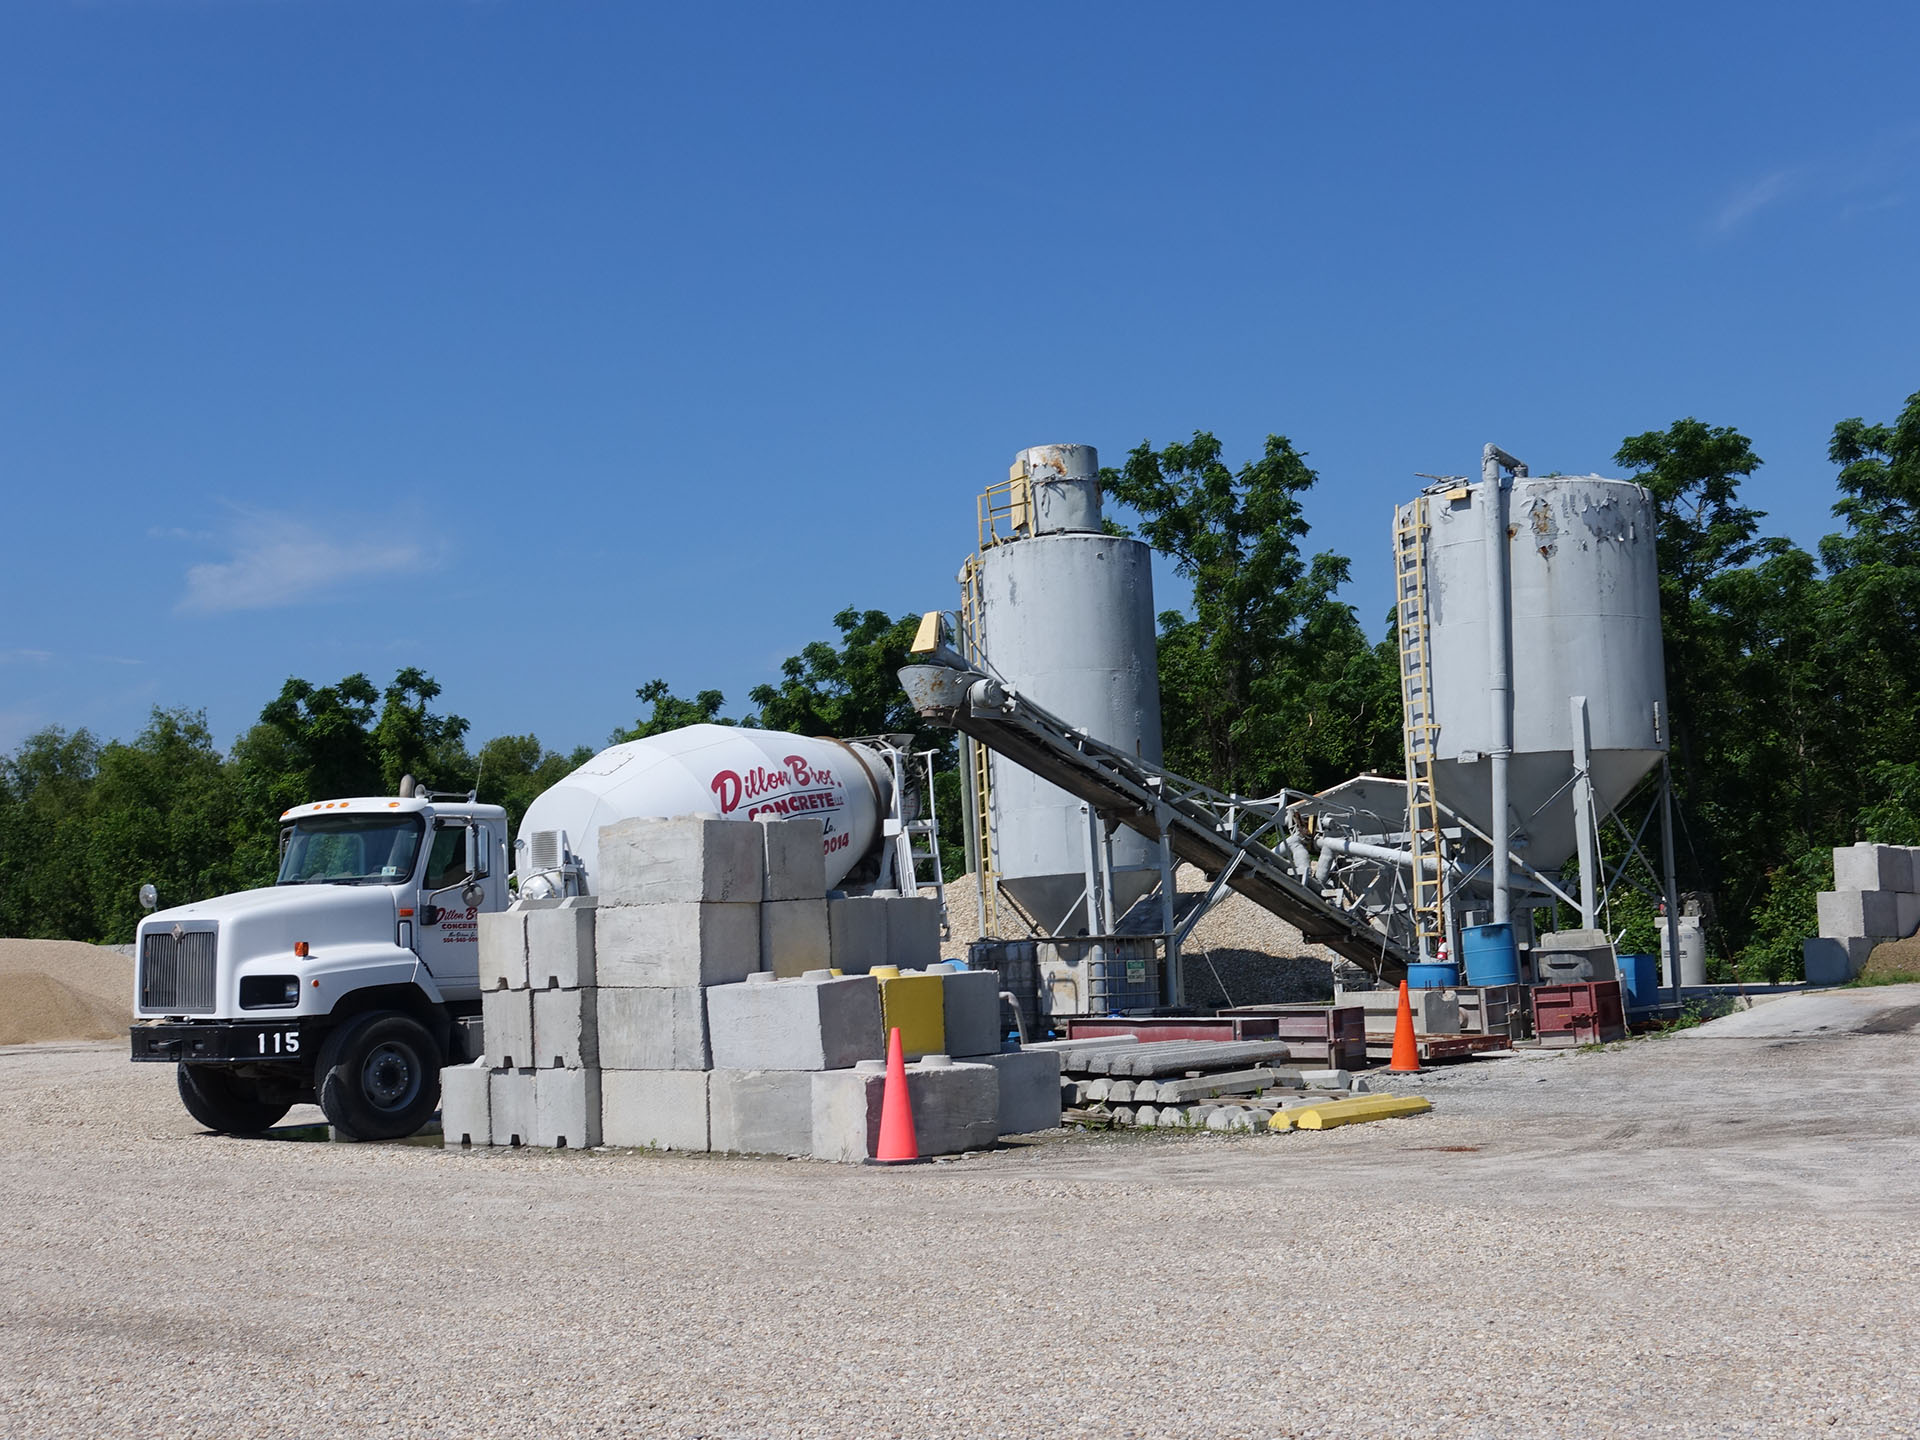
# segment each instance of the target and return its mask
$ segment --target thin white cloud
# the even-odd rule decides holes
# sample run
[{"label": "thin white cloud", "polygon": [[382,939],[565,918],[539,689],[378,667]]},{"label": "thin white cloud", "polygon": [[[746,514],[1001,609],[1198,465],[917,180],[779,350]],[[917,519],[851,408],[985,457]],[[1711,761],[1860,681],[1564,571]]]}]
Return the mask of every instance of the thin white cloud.
[{"label": "thin white cloud", "polygon": [[0,649],[0,664],[9,663],[41,663],[53,658],[52,652],[37,649],[23,648],[13,648],[11,649]]},{"label": "thin white cloud", "polygon": [[1790,197],[1796,187],[1797,175],[1794,170],[1784,169],[1772,172],[1735,190],[1724,202],[1714,218],[1713,228],[1717,234],[1727,235],[1742,227],[1762,211]]},{"label": "thin white cloud", "polygon": [[175,608],[181,613],[207,615],[299,604],[353,580],[419,570],[429,563],[420,545],[383,534],[328,533],[313,523],[286,515],[245,513],[233,531],[231,559],[193,565],[185,573],[186,591]]}]

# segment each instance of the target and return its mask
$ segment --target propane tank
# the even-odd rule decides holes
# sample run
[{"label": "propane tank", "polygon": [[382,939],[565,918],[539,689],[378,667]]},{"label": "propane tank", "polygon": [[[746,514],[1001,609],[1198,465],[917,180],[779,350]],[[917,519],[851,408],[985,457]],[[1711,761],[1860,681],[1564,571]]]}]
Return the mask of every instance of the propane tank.
[{"label": "propane tank", "polygon": [[749,822],[762,817],[811,817],[823,821],[827,886],[833,889],[881,843],[882,821],[892,811],[892,777],[886,761],[871,749],[829,738],[709,724],[699,724],[607,748],[535,799],[521,820],[515,851],[522,898],[539,898],[573,891],[564,881],[568,870],[579,871],[579,893],[594,894],[599,829],[627,818],[707,814]]}]

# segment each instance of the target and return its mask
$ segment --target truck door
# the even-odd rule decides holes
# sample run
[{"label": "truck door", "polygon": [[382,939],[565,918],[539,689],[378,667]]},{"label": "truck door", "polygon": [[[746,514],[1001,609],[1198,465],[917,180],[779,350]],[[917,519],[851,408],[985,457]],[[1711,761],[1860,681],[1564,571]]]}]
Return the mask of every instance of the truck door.
[{"label": "truck door", "polygon": [[418,954],[449,999],[467,986],[477,987],[478,925],[479,907],[469,906],[460,891],[466,872],[467,825],[457,821],[438,820],[433,828],[419,908]]}]

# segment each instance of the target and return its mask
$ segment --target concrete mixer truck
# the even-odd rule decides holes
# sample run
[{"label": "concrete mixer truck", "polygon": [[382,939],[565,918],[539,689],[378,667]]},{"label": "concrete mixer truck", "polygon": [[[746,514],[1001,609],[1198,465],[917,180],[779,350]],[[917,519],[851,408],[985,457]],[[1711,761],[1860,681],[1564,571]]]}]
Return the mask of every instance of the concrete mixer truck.
[{"label": "concrete mixer truck", "polygon": [[529,898],[593,894],[599,827],[627,818],[707,813],[747,822],[764,815],[806,815],[822,820],[829,887],[862,891],[889,886],[910,855],[911,800],[899,748],[715,725],[699,725],[607,748],[536,799],[510,840],[505,811],[468,795],[426,793],[403,780],[400,795],[319,800],[281,815],[281,863],[273,885],[154,912],[137,927],[132,1060],[175,1065],[179,1096],[191,1116],[211,1130],[252,1134],[273,1125],[296,1103],[318,1103],[340,1135],[363,1140],[398,1138],[416,1132],[438,1107],[440,1067],[479,1056],[478,916]]}]

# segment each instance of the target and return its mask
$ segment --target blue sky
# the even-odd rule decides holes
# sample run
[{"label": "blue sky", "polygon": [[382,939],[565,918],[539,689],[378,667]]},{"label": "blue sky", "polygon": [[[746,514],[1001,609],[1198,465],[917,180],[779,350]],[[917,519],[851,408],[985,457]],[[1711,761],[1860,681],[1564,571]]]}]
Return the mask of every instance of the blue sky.
[{"label": "blue sky", "polygon": [[978,493],[1029,443],[1087,441],[1116,464],[1129,446],[1214,429],[1237,460],[1280,431],[1318,468],[1313,543],[1353,557],[1352,601],[1376,633],[1386,612],[1389,513],[1423,471],[1464,472],[1491,439],[1543,470],[1606,472],[1621,437],[1689,415],[1744,429],[1768,463],[1747,492],[1777,530],[1809,544],[1831,528],[1827,433],[1845,415],[1887,420],[1920,384],[1920,107],[1911,80],[1920,20],[1908,6],[821,6],[247,3],[17,4],[0,15],[0,471],[9,546],[0,573],[0,749],[47,723],[130,736],[154,704],[204,708],[223,742],[243,730],[285,679],[425,667],[480,736],[533,730],[552,746],[602,742],[653,675],[737,702],[849,603],[901,612],[952,605]]}]

